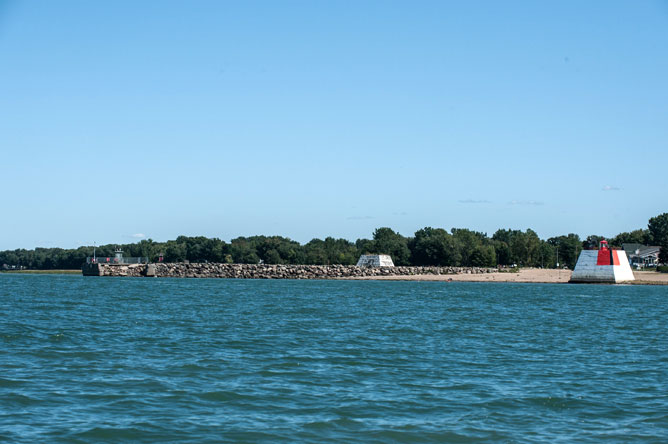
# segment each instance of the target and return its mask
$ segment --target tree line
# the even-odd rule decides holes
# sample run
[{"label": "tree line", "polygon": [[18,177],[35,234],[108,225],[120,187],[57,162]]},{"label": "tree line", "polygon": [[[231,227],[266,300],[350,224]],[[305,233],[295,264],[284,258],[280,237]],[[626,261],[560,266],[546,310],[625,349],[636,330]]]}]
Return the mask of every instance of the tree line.
[{"label": "tree line", "polygon": [[[389,254],[396,265],[451,266],[516,266],[554,268],[558,266],[573,268],[582,249],[595,248],[603,236],[591,235],[584,239],[573,233],[543,240],[532,230],[499,229],[490,237],[485,233],[455,227],[449,231],[442,228],[424,227],[407,238],[387,226],[375,229],[371,239],[359,239],[355,242],[336,238],[315,239],[303,244],[282,236],[256,236],[235,238],[229,242],[216,238],[180,236],[173,240],[157,242],[150,239],[128,244],[109,244],[95,247],[97,256],[113,256],[116,248],[122,248],[124,256],[146,257],[155,262],[161,255],[164,262],[205,262],[287,264],[309,264],[322,265],[333,264],[354,265],[361,254]],[[0,266],[19,267],[30,269],[78,269],[93,252],[93,246],[83,246],[75,249],[43,248],[0,251]],[[621,233],[607,241],[614,247],[621,247],[623,243],[653,244],[662,246],[660,261],[668,264],[668,212],[649,219],[648,228]]]}]

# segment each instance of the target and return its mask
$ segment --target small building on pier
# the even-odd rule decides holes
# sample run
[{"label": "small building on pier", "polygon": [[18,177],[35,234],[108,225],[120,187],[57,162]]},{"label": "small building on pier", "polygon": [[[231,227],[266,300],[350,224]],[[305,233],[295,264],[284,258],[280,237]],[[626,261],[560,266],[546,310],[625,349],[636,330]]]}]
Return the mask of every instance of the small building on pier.
[{"label": "small building on pier", "polygon": [[394,265],[391,256],[383,254],[371,254],[369,255],[362,255],[359,259],[356,265],[359,267],[393,267]]}]

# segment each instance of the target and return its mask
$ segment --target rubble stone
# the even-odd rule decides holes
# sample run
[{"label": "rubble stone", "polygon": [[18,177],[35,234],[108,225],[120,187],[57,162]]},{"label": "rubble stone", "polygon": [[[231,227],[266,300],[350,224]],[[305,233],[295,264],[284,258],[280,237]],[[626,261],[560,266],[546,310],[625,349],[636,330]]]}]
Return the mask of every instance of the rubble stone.
[{"label": "rubble stone", "polygon": [[254,264],[200,263],[158,263],[154,264],[131,264],[127,265],[97,264],[95,272],[88,275],[137,277],[144,276],[168,277],[221,278],[266,279],[333,279],[382,276],[441,275],[454,274],[479,274],[495,272],[497,268],[471,267],[436,267],[426,266],[362,267],[347,265],[278,265]]}]

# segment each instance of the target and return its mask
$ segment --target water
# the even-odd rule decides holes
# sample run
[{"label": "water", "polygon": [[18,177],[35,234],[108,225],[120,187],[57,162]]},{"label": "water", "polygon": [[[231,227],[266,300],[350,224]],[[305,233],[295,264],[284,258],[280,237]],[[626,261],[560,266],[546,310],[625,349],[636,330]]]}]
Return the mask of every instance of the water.
[{"label": "water", "polygon": [[185,279],[91,278],[72,276],[0,275],[0,441],[20,443],[47,442],[462,442],[668,442],[668,287],[345,281],[272,281]]}]

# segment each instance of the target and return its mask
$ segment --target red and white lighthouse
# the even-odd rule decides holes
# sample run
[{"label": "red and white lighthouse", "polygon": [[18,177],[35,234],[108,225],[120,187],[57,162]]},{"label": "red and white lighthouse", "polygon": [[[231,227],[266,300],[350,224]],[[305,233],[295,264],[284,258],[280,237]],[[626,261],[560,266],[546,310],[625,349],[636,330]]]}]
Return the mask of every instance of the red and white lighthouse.
[{"label": "red and white lighthouse", "polygon": [[631,281],[635,279],[627,257],[625,251],[611,248],[605,240],[601,240],[598,250],[584,250],[581,252],[571,277],[570,282],[588,283],[618,283],[627,281]]}]

